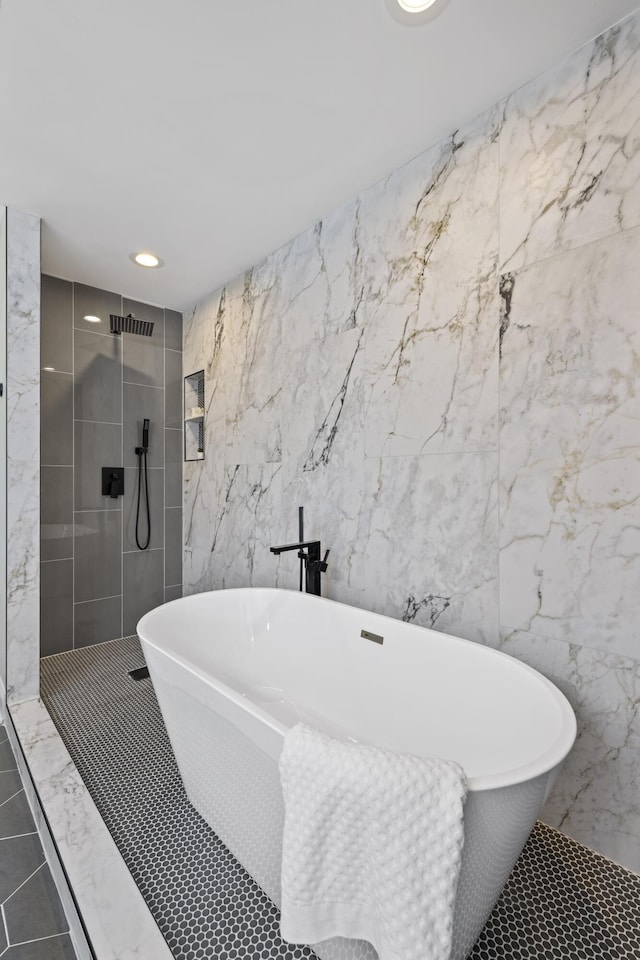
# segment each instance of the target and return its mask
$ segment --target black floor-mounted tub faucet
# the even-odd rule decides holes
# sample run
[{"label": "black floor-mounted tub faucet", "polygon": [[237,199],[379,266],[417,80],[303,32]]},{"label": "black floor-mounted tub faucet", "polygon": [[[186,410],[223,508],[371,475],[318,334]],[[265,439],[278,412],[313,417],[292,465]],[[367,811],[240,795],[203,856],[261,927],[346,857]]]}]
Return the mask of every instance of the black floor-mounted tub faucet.
[{"label": "black floor-mounted tub faucet", "polygon": [[326,551],[323,559],[321,559],[321,541],[315,540],[270,547],[270,552],[276,555],[297,549],[299,558],[305,563],[305,584],[306,592],[314,595],[321,596],[321,574],[327,570],[327,558],[330,551]]}]

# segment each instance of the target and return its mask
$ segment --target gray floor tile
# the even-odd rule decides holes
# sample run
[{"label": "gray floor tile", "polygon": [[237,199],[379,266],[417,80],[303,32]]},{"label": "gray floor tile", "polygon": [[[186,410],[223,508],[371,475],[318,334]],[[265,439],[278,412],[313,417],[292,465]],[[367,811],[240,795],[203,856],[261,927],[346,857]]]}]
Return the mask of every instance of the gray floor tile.
[{"label": "gray floor tile", "polygon": [[14,770],[16,769],[16,764],[12,749],[8,739],[0,742],[0,772]]},{"label": "gray floor tile", "polygon": [[17,769],[0,772],[0,804],[2,804],[22,788],[22,783]]},{"label": "gray floor tile", "polygon": [[48,864],[45,863],[42,868],[16,891],[4,904],[4,912],[10,944],[16,944],[48,937],[67,932],[69,928]]},{"label": "gray floor tile", "polygon": [[32,874],[44,863],[45,859],[38,836],[36,834],[26,836],[0,840],[0,902],[4,902]]},{"label": "gray floor tile", "polygon": [[0,806],[0,838],[14,837],[35,832],[36,828],[24,791],[23,789]]},{"label": "gray floor tile", "polygon": [[7,946],[7,941],[4,928],[4,923],[0,921],[0,956],[4,956],[3,952]]},{"label": "gray floor tile", "polygon": [[76,955],[68,933],[43,940],[39,940],[10,947],[2,956],[4,960],[76,960]]}]

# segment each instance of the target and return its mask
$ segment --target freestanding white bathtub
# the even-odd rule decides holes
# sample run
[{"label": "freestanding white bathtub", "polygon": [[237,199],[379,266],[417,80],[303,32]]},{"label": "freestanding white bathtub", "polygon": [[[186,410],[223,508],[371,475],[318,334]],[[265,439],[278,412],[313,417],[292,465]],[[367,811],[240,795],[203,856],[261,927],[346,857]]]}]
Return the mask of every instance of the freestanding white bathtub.
[{"label": "freestanding white bathtub", "polygon": [[[544,677],[515,659],[484,646],[317,597],[283,590],[251,588],[202,593],[174,601],[147,613],[138,624],[138,633],[187,794],[193,805],[271,899],[279,906],[283,805],[277,764],[285,731],[299,719],[335,737],[423,756],[455,759],[468,774],[469,790],[465,806],[465,838],[454,917],[452,960],[464,960],[485,923],[539,814],[557,771],[576,738],[575,716],[565,697]],[[334,938],[312,947],[324,960],[375,960],[377,955],[370,943]]]}]

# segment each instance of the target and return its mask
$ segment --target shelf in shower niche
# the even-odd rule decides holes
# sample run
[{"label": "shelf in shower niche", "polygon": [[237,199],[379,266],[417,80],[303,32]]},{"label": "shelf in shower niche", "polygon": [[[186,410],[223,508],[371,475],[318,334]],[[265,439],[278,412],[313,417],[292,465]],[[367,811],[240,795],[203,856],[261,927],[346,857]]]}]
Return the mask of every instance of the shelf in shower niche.
[{"label": "shelf in shower niche", "polygon": [[204,460],[205,426],[205,390],[204,369],[184,377],[184,461]]}]

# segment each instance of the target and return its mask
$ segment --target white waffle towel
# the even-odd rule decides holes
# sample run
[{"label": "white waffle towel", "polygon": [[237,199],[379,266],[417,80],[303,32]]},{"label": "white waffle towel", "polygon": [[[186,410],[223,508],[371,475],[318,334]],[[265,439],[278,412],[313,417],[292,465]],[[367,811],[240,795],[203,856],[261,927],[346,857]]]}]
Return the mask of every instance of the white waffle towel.
[{"label": "white waffle towel", "polygon": [[295,943],[314,943],[336,936],[364,939],[373,944],[382,960],[447,960],[450,954],[454,903],[463,841],[463,809],[467,786],[463,770],[453,761],[421,758],[357,744],[338,742],[301,723],[286,733],[280,763],[285,812],[283,843],[281,930],[283,940]]}]

